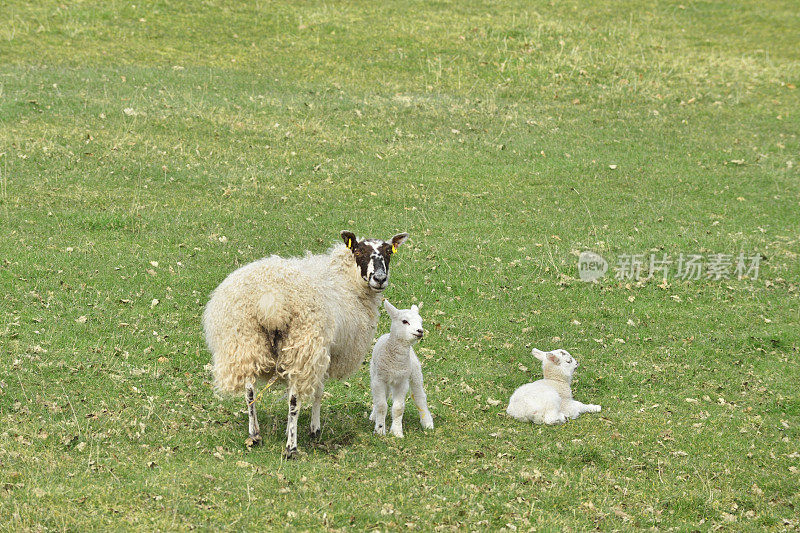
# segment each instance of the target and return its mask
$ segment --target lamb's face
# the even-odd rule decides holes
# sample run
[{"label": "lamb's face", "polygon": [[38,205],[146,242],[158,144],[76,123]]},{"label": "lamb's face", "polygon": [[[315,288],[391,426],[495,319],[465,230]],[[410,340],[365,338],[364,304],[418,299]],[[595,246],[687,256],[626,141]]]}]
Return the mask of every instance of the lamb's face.
[{"label": "lamb's face", "polygon": [[534,348],[532,354],[542,362],[543,374],[546,378],[551,377],[560,376],[570,382],[575,370],[578,366],[577,360],[567,351],[563,349],[559,349],[549,352],[543,352]]},{"label": "lamb's face", "polygon": [[388,285],[390,260],[392,255],[396,250],[408,237],[407,233],[396,234],[389,242],[378,239],[366,239],[359,242],[354,233],[342,230],[341,235],[344,242],[353,254],[356,264],[360,270],[361,276],[371,289],[379,292],[384,290]]},{"label": "lamb's face", "polygon": [[396,309],[388,300],[384,300],[384,306],[391,319],[391,335],[396,338],[410,344],[414,344],[423,338],[424,333],[422,320],[420,315],[418,306],[414,305],[409,309],[402,310]]}]

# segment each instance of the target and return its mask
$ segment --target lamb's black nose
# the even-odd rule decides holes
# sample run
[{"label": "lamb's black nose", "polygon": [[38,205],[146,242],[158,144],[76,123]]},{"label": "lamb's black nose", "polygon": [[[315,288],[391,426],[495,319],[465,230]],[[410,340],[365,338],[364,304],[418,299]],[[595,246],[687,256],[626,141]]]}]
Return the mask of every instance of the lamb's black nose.
[{"label": "lamb's black nose", "polygon": [[373,277],[374,281],[379,284],[382,284],[386,282],[387,276],[384,274],[377,274],[377,273],[373,275]]}]

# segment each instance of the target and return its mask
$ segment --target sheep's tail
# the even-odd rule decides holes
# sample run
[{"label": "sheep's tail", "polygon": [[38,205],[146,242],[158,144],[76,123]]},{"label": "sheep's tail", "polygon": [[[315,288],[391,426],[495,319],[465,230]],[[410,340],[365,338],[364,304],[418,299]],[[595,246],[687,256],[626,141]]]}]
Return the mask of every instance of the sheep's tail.
[{"label": "sheep's tail", "polygon": [[291,319],[290,310],[285,303],[284,296],[278,291],[268,291],[259,299],[257,312],[260,324],[266,331],[281,331],[286,329]]}]

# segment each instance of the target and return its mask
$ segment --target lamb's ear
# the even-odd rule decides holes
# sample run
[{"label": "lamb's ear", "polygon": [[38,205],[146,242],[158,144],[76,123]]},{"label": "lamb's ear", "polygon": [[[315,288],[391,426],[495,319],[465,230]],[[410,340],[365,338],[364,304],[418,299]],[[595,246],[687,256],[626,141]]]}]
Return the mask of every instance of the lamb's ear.
[{"label": "lamb's ear", "polygon": [[547,354],[544,352],[536,348],[533,348],[531,354],[541,361],[544,361]]},{"label": "lamb's ear", "polygon": [[416,313],[420,312],[419,311],[419,306],[415,305],[412,305],[411,310],[412,311]]},{"label": "lamb's ear", "polygon": [[397,310],[387,299],[383,301],[384,308],[385,308],[390,317],[394,317],[397,313]]},{"label": "lamb's ear", "polygon": [[354,249],[358,241],[355,234],[346,230],[342,230],[340,235],[346,245],[350,250],[354,250]]},{"label": "lamb's ear", "polygon": [[409,235],[405,233],[400,233],[394,236],[391,240],[393,252],[401,245],[406,241]]},{"label": "lamb's ear", "polygon": [[560,364],[560,359],[558,355],[557,354],[552,352],[548,352],[546,355],[548,360],[552,363],[556,365]]}]

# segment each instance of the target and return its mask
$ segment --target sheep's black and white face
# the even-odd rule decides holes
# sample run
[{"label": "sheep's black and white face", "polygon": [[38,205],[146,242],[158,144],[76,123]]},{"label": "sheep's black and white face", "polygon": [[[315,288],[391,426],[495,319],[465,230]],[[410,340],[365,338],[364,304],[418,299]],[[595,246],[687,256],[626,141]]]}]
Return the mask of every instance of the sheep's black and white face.
[{"label": "sheep's black and white face", "polygon": [[391,256],[396,250],[408,237],[407,233],[396,234],[389,242],[378,239],[367,239],[358,241],[354,233],[347,231],[342,231],[341,236],[347,247],[351,250],[362,277],[368,284],[370,288],[376,291],[382,291],[388,286],[389,272],[389,265]]}]

